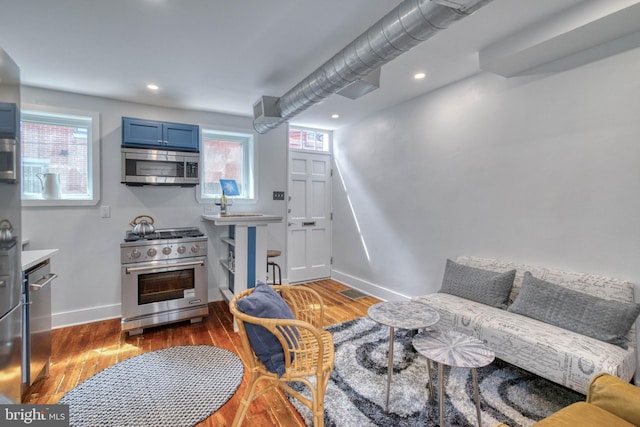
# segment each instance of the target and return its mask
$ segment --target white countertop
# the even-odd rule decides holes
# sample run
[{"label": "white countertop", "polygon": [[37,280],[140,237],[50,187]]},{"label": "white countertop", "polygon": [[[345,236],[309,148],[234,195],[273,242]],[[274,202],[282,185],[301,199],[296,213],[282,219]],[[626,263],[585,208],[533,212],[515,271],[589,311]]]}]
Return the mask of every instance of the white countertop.
[{"label": "white countertop", "polygon": [[215,225],[257,225],[282,222],[283,218],[280,216],[255,213],[256,214],[248,213],[236,213],[238,214],[222,215],[202,215],[203,220],[213,221]]},{"label": "white countertop", "polygon": [[51,256],[59,251],[59,249],[46,249],[44,250],[32,250],[22,251],[21,258],[22,267],[22,271],[26,270],[51,257]]}]

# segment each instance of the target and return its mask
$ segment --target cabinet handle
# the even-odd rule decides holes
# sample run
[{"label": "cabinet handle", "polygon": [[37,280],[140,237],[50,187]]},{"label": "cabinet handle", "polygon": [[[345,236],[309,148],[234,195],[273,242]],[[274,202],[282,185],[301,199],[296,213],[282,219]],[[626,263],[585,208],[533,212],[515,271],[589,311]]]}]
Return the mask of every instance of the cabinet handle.
[{"label": "cabinet handle", "polygon": [[301,224],[304,226],[315,226],[316,224],[316,222],[314,221],[306,221]]},{"label": "cabinet handle", "polygon": [[41,289],[58,277],[55,273],[49,273],[48,277],[41,283],[33,283],[29,285],[30,289],[34,291],[40,290]]}]

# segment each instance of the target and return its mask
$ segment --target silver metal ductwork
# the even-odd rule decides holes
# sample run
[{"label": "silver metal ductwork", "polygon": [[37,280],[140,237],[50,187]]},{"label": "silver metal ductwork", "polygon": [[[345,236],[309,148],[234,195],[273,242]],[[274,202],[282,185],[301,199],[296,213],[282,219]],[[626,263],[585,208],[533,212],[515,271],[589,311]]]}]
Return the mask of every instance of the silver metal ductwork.
[{"label": "silver metal ductwork", "polygon": [[[258,100],[254,106],[254,128],[259,133],[265,133],[298,114],[374,71],[418,44],[430,38],[437,32],[447,28],[450,24],[467,16],[492,0],[405,0],[399,5],[281,97],[265,97]],[[260,107],[269,99],[271,116],[256,114],[266,109]]]}]

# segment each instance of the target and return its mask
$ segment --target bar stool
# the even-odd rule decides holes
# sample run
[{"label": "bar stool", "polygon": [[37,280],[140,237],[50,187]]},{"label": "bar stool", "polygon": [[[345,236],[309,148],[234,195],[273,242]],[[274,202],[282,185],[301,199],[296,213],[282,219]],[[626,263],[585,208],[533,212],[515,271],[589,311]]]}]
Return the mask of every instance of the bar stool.
[{"label": "bar stool", "polygon": [[[281,274],[281,270],[280,266],[276,263],[270,260],[272,258],[277,257],[281,255],[281,251],[277,250],[269,249],[267,251],[267,272],[269,272],[269,266],[272,266],[273,284],[282,285]],[[278,282],[276,283],[275,271],[277,267],[278,273]]]}]

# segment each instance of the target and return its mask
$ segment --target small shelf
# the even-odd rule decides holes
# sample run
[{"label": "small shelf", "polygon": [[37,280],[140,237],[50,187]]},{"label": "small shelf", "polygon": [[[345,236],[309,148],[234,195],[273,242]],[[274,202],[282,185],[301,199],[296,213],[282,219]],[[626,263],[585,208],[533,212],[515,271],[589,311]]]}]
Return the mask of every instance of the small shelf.
[{"label": "small shelf", "polygon": [[230,238],[226,237],[222,237],[221,240],[223,242],[231,246],[234,246],[235,248],[235,239]]},{"label": "small shelf", "polygon": [[229,267],[228,262],[224,260],[220,260],[221,265],[228,271],[234,274],[235,274],[235,271]]},{"label": "small shelf", "polygon": [[221,287],[220,290],[224,299],[225,299],[228,304],[234,296],[234,295],[230,290],[230,289],[225,287]]}]

